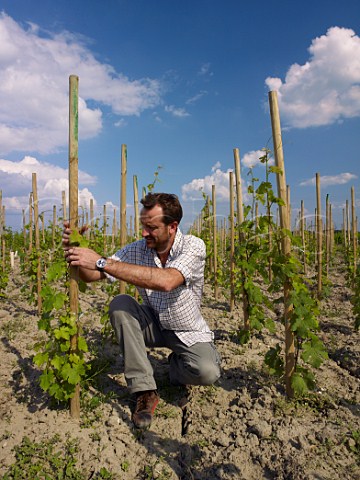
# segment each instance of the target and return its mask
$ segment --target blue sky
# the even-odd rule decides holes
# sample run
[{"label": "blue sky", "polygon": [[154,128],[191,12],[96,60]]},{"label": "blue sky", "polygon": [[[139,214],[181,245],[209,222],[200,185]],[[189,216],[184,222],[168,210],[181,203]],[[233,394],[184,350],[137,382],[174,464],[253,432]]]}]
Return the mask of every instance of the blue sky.
[{"label": "blue sky", "polygon": [[316,197],[313,183],[316,171],[321,174],[323,203],[329,193],[337,228],[341,227],[343,207],[353,185],[359,199],[360,57],[360,5],[358,0],[277,1],[153,0],[74,0],[50,1],[0,0],[0,183],[9,225],[22,226],[22,208],[27,209],[32,172],[37,172],[40,209],[52,212],[52,205],[61,203],[61,191],[67,189],[68,141],[68,86],[70,73],[79,75],[79,169],[80,200],[87,206],[92,197],[101,215],[105,203],[110,216],[120,202],[120,146],[126,143],[128,152],[128,215],[132,214],[132,176],[137,175],[140,188],[152,182],[156,169],[160,165],[158,190],[176,193],[182,200],[185,212],[183,231],[187,228],[203,205],[200,188],[210,195],[212,184],[216,184],[219,216],[228,214],[228,171],[233,168],[233,148],[240,148],[244,185],[248,180],[247,167],[252,164],[256,175],[262,179],[264,169],[256,164],[261,148],[272,147],[268,99],[268,90],[278,90],[282,128],[287,182],[291,189],[291,202],[295,215],[302,199],[309,217],[313,214]]}]

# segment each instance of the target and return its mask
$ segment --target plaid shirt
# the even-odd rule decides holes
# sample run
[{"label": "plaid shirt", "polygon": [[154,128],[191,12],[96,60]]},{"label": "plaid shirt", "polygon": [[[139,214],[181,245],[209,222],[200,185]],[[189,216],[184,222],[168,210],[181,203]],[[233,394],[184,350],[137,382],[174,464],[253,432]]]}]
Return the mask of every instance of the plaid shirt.
[{"label": "plaid shirt", "polygon": [[185,280],[184,284],[169,292],[158,291],[137,287],[145,305],[151,306],[158,313],[161,327],[167,330],[173,330],[180,340],[189,347],[198,342],[209,342],[213,340],[213,334],[202,316],[200,308],[204,279],[204,270],[206,251],[205,244],[200,238],[190,235],[183,235],[178,229],[165,266],[163,267],[155,250],[147,247],[144,239],[131,243],[115,253],[112,258],[119,261],[150,267],[161,268],[174,268],[181,272]]}]

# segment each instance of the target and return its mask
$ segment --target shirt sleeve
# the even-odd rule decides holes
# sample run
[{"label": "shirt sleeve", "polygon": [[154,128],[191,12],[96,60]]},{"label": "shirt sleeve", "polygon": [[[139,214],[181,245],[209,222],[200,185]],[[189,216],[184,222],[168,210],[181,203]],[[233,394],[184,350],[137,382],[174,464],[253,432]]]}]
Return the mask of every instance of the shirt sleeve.
[{"label": "shirt sleeve", "polygon": [[[114,253],[110,258],[116,261],[127,263],[131,263],[136,264],[139,256],[139,250],[142,244],[138,241],[129,244]],[[118,280],[114,277],[104,272],[105,275],[110,282],[114,282]]]},{"label": "shirt sleeve", "polygon": [[183,248],[180,254],[178,255],[169,263],[168,268],[175,268],[182,274],[185,280],[185,285],[188,286],[193,283],[202,278],[204,273],[205,260],[206,256],[206,248],[202,239],[194,236],[189,237],[184,242]]}]

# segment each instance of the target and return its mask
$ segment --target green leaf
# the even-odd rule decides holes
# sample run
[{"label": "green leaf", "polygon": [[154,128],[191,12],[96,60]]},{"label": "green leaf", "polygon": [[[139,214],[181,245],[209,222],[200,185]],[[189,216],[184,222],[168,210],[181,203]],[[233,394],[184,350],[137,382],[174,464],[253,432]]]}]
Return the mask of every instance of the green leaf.
[{"label": "green leaf", "polygon": [[39,352],[41,353],[36,354],[33,359],[34,363],[38,366],[40,366],[48,362],[49,354],[45,352],[46,353]]},{"label": "green leaf", "polygon": [[280,167],[274,166],[269,166],[269,172],[273,173],[282,174],[282,169]]},{"label": "green leaf", "polygon": [[54,307],[56,310],[60,310],[64,305],[67,299],[67,295],[63,293],[59,292],[54,295],[53,302]]},{"label": "green leaf", "polygon": [[69,330],[67,327],[60,327],[62,328],[54,329],[54,335],[57,340],[62,339],[68,340],[70,339],[70,335]]},{"label": "green leaf", "polygon": [[78,339],[78,347],[79,351],[86,352],[88,351],[88,347],[86,341],[84,337],[79,336]]},{"label": "green leaf", "polygon": [[38,329],[40,330],[49,331],[50,327],[50,320],[51,319],[42,317],[38,321]]},{"label": "green leaf", "polygon": [[73,367],[69,364],[65,364],[61,372],[61,375],[64,380],[67,380],[70,384],[75,385],[79,383],[81,378],[75,367]]},{"label": "green leaf", "polygon": [[59,401],[63,401],[67,399],[66,395],[64,393],[62,386],[57,383],[52,383],[52,384],[49,388],[49,394]]},{"label": "green leaf", "polygon": [[265,363],[269,368],[270,374],[274,375],[281,376],[284,374],[284,363],[280,355],[281,351],[281,348],[279,344],[275,347],[273,347],[268,350],[265,355]]},{"label": "green leaf", "polygon": [[61,261],[53,263],[50,265],[47,271],[46,276],[47,281],[50,282],[50,283],[63,277],[66,271],[66,265],[64,260],[61,260]]},{"label": "green leaf", "polygon": [[46,369],[40,377],[40,387],[45,391],[49,390],[50,386],[54,384],[55,377],[53,373],[53,372],[47,370]]},{"label": "green leaf", "polygon": [[67,341],[61,344],[60,346],[60,350],[63,352],[68,352],[70,348],[70,342],[68,339]]},{"label": "green leaf", "polygon": [[238,339],[241,345],[243,345],[249,342],[250,338],[250,332],[249,330],[241,329],[237,334]]},{"label": "green leaf", "polygon": [[88,240],[81,235],[77,230],[75,230],[70,234],[69,241],[69,245],[72,246],[78,246],[82,247],[87,248],[89,244]]},{"label": "green leaf", "polygon": [[251,328],[257,330],[257,331],[261,331],[262,330],[264,326],[263,324],[258,317],[254,316],[251,316],[250,321]]},{"label": "green leaf", "polygon": [[315,378],[313,374],[306,368],[298,367],[296,372],[292,375],[291,382],[292,387],[296,396],[302,396],[306,394],[309,390],[313,390],[315,386]]},{"label": "green leaf", "polygon": [[65,357],[57,355],[51,360],[51,365],[57,370],[61,370],[61,369],[63,365],[66,360]]},{"label": "green leaf", "polygon": [[308,391],[309,390],[306,382],[302,376],[302,375],[298,373],[294,373],[291,379],[291,384],[294,391],[297,396],[301,396],[305,395]]},{"label": "green leaf", "polygon": [[266,192],[272,188],[272,184],[269,182],[262,182],[259,186],[256,191],[256,193],[261,195],[266,193]]},{"label": "green leaf", "polygon": [[302,345],[302,349],[301,358],[307,363],[316,368],[319,368],[323,361],[328,358],[327,352],[323,343],[316,335],[312,334],[309,340],[304,342]]},{"label": "green leaf", "polygon": [[271,318],[267,318],[264,323],[265,328],[267,328],[270,333],[274,334],[276,332],[275,323]]}]

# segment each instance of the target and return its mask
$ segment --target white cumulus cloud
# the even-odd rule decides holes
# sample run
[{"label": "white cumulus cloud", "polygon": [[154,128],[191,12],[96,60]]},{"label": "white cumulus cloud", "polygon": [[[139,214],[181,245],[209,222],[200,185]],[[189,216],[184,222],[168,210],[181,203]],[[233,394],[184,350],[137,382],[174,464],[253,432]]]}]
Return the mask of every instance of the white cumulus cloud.
[{"label": "white cumulus cloud", "polygon": [[289,69],[283,82],[280,78],[268,77],[265,82],[269,89],[278,91],[279,106],[282,117],[289,127],[304,128],[314,126],[328,125],[346,118],[356,117],[360,115],[360,38],[354,31],[348,28],[341,28],[336,26],[328,29],[326,34],[314,39],[309,49],[310,57],[304,65],[293,64]]},{"label": "white cumulus cloud", "polygon": [[130,80],[124,75],[118,72],[110,65],[98,61],[86,45],[84,38],[65,31],[58,33],[40,31],[39,27],[33,24],[22,26],[5,13],[0,13],[0,153],[4,155],[12,151],[38,152],[44,154],[54,152],[68,144],[68,105],[69,75],[74,74],[79,76],[79,134],[82,139],[96,136],[102,128],[102,108],[109,107],[115,115],[139,115],[143,110],[159,105],[162,86],[159,81],[147,78],[135,80]]},{"label": "white cumulus cloud", "polygon": [[[253,151],[247,152],[241,160],[241,165],[242,165],[249,168],[255,167],[256,165],[260,164],[260,158],[264,156],[265,152],[261,150],[255,150],[257,151]],[[269,163],[273,163],[272,161],[270,162],[269,160]]]},{"label": "white cumulus cloud", "polygon": [[218,161],[211,169],[211,174],[206,176],[203,178],[194,179],[190,182],[182,186],[182,198],[184,201],[193,200],[198,200],[202,199],[202,192],[211,197],[212,191],[212,185],[215,185],[216,189],[216,198],[220,201],[229,200],[229,172],[234,171],[228,168],[225,172],[220,169],[221,165]]},{"label": "white cumulus cloud", "polygon": [[[342,173],[337,175],[331,176],[327,176],[325,175],[320,177],[320,182],[322,186],[342,185],[347,183],[358,178],[357,175],[350,173]],[[316,183],[316,178],[314,177],[312,178],[304,181],[300,183],[300,186],[314,186]]]},{"label": "white cumulus cloud", "polygon": [[[2,159],[0,159],[0,183],[2,187],[3,202],[7,210],[17,211],[27,208],[29,203],[29,195],[32,190],[32,174],[36,173],[37,192],[39,201],[39,210],[42,211],[46,210],[51,211],[54,205],[60,205],[62,200],[62,192],[65,191],[68,199],[68,170],[45,162],[40,162],[35,157],[26,156],[19,162]],[[90,198],[94,198],[93,194],[88,190],[87,186],[95,185],[96,181],[96,177],[92,176],[87,173],[80,170],[78,176],[79,186],[85,187],[79,190],[79,205],[88,208],[90,202]],[[94,199],[94,205],[96,205],[96,201]]]}]

